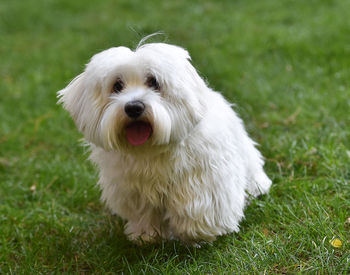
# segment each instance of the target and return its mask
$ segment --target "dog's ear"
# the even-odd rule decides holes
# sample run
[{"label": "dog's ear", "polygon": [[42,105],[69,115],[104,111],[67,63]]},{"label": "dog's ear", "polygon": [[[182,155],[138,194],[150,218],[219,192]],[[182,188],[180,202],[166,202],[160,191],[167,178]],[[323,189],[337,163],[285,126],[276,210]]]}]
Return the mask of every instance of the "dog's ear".
[{"label": "dog's ear", "polygon": [[83,95],[85,90],[84,80],[85,76],[85,71],[77,76],[69,83],[67,87],[57,92],[57,96],[59,99],[57,103],[59,104],[63,104],[63,107],[69,112],[79,128],[81,129],[82,125],[81,124],[81,120],[80,118],[83,112],[84,104],[84,100],[85,96]]}]

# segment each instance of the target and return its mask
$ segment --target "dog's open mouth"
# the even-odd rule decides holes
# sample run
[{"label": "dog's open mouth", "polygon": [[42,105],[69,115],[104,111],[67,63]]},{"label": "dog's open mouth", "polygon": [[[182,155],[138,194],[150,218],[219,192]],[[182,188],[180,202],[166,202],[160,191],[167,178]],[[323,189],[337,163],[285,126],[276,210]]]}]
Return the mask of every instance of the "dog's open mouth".
[{"label": "dog's open mouth", "polygon": [[152,127],[150,123],[143,121],[134,121],[136,122],[132,122],[126,126],[126,136],[128,141],[131,145],[136,146],[144,144],[150,137],[152,134]]}]

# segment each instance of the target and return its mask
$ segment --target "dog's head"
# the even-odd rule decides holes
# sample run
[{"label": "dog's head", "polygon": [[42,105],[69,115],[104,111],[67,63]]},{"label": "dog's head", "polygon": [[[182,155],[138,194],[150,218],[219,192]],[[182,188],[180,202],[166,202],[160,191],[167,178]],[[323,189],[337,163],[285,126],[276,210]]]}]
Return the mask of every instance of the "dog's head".
[{"label": "dog's head", "polygon": [[190,57],[187,51],[179,47],[162,43],[153,43],[144,45],[133,51],[125,47],[111,48],[95,55],[87,65],[85,71],[72,80],[70,84],[58,93],[60,102],[70,112],[78,127],[88,141],[107,150],[138,150],[144,147],[153,147],[174,144],[184,139],[201,119],[205,111],[203,98],[207,92],[207,87],[189,61]]}]

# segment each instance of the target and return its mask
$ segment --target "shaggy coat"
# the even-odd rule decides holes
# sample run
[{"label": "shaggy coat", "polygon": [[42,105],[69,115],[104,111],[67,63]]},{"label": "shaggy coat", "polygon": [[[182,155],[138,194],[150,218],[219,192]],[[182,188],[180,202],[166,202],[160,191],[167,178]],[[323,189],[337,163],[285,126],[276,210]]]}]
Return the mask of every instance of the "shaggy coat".
[{"label": "shaggy coat", "polygon": [[[102,191],[102,199],[111,211],[126,220],[125,232],[131,241],[154,241],[158,239],[179,239],[188,243],[197,243],[201,241],[212,241],[217,236],[239,230],[239,223],[243,217],[248,195],[257,196],[268,192],[271,182],[263,170],[264,161],[255,144],[248,136],[241,120],[222,96],[208,87],[191,64],[188,52],[179,47],[162,43],[144,44],[133,51],[125,47],[118,47],[109,49],[93,56],[83,73],[78,76],[64,89],[59,92],[59,101],[69,111],[91,148],[91,159],[99,168],[99,185]],[[144,107],[140,116],[135,119],[127,115],[125,105],[134,101],[141,102]],[[135,121],[143,123],[148,130],[136,125],[130,135],[128,128]],[[136,146],[129,136],[137,139],[140,145]]]}]

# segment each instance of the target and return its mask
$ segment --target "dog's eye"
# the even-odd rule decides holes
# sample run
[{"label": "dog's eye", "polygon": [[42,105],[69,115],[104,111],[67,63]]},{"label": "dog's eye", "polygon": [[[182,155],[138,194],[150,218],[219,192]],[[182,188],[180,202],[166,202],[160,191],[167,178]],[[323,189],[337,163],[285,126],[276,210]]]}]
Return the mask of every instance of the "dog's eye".
[{"label": "dog's eye", "polygon": [[113,92],[118,93],[122,91],[124,87],[124,84],[122,80],[120,79],[118,79],[113,86]]},{"label": "dog's eye", "polygon": [[159,90],[160,86],[158,82],[154,76],[149,76],[147,79],[145,84],[149,87],[155,90]]}]

